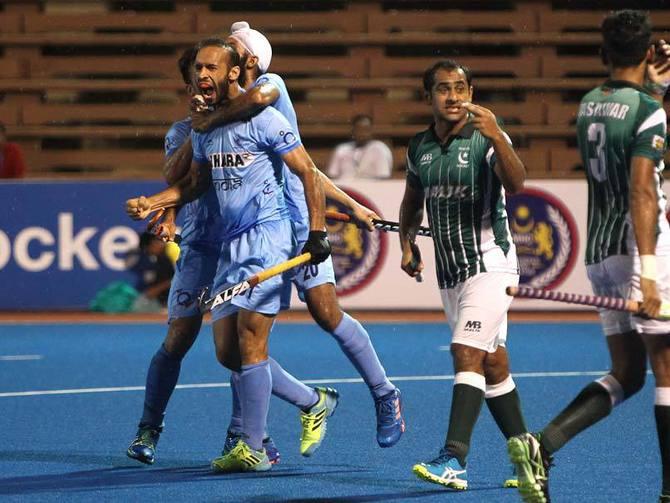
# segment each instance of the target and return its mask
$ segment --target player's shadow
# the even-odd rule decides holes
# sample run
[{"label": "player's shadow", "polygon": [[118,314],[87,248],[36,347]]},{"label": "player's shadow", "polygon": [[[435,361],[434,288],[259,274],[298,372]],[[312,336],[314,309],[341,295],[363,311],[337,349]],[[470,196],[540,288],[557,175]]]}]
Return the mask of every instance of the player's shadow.
[{"label": "player's shadow", "polygon": [[[298,477],[305,477],[306,471],[300,466],[293,467],[287,466],[270,472],[220,475],[212,472],[209,464],[203,465],[201,460],[195,465],[160,468],[136,466],[120,466],[90,470],[43,475],[0,478],[0,495],[20,495],[58,492],[65,493],[70,492],[74,493],[95,490],[141,487],[156,485],[202,482],[210,483],[219,480],[236,480],[260,477],[271,479]],[[0,452],[0,459],[7,459],[17,461],[45,461],[45,453],[34,451],[26,452]],[[367,470],[358,469],[357,467],[348,466],[335,468],[309,471],[310,476],[320,476],[330,474],[341,474]],[[74,462],[71,456],[58,455],[58,459],[50,459],[50,461],[63,463]],[[101,464],[107,461],[108,466],[121,458],[100,457]],[[91,462],[90,456],[79,460]],[[174,466],[175,460],[169,460]],[[53,457],[53,453],[48,453]]]}]

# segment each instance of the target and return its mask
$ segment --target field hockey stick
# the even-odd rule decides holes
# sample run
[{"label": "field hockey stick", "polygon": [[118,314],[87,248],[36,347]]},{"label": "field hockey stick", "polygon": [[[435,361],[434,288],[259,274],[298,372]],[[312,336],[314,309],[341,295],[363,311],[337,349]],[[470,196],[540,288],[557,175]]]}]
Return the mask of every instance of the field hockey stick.
[{"label": "field hockey stick", "polygon": [[[520,298],[538,299],[570,303],[589,306],[629,312],[638,314],[640,311],[640,302],[621,298],[597,296],[569,293],[535,288],[524,286],[507,287],[506,291],[508,295]],[[662,320],[670,320],[670,302],[662,302],[658,318]]]},{"label": "field hockey stick", "polygon": [[300,255],[269,268],[258,273],[250,278],[223,290],[210,298],[205,298],[208,292],[206,288],[202,293],[199,300],[200,311],[204,313],[222,304],[229,302],[234,298],[246,292],[260,283],[310,261],[311,259],[311,253],[304,253]]},{"label": "field hockey stick", "polygon": [[[327,219],[351,223],[362,228],[366,228],[365,224],[354,219],[349,214],[333,211],[326,211],[325,215]],[[399,232],[399,223],[380,219],[372,219],[373,226],[377,229],[386,232]],[[420,226],[417,231],[417,235],[429,237],[432,236],[431,231],[428,227]]]},{"label": "field hockey stick", "polygon": [[[335,211],[326,211],[325,215],[327,219],[350,223],[351,223],[361,228],[367,228],[364,223],[354,219],[348,214]],[[386,232],[399,232],[399,223],[380,219],[372,219],[372,224],[377,229]],[[430,229],[422,226],[418,228],[417,235],[431,237],[432,235]],[[418,283],[423,282],[423,277],[422,273],[418,273],[415,278]],[[418,265],[418,261],[414,255],[412,262],[412,266],[415,270]]]}]

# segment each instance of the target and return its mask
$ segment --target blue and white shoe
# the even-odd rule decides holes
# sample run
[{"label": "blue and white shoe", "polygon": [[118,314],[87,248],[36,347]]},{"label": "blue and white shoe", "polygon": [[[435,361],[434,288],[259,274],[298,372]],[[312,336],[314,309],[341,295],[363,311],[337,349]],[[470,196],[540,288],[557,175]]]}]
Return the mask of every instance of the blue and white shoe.
[{"label": "blue and white shoe", "polygon": [[380,447],[385,448],[394,446],[399,440],[405,430],[405,423],[402,414],[402,403],[400,391],[396,389],[384,396],[379,398],[375,398],[375,405],[377,421],[377,441]]},{"label": "blue and white shoe", "polygon": [[[280,463],[280,453],[271,437],[266,437],[263,441],[263,447],[265,450],[270,463],[274,465]],[[239,433],[228,430],[221,455],[224,456],[230,452],[235,447],[237,443],[243,436]]]},{"label": "blue and white shoe", "polygon": [[454,490],[466,490],[468,485],[467,478],[467,472],[464,466],[462,466],[458,460],[443,449],[438,457],[427,463],[420,463],[413,466],[413,473],[422,480],[441,485]]}]

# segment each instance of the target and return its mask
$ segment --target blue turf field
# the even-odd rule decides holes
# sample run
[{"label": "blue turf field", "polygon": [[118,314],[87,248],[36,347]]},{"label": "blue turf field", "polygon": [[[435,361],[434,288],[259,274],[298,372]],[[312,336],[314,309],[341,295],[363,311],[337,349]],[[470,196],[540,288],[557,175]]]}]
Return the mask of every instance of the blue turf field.
[{"label": "blue turf field", "polygon": [[[0,325],[0,494],[2,500],[125,501],[315,501],[342,502],[403,501],[518,502],[516,491],[499,488],[509,469],[503,440],[485,406],[475,432],[469,460],[470,490],[457,494],[413,478],[411,464],[435,456],[445,436],[450,399],[452,365],[447,351],[448,329],[443,324],[368,324],[369,331],[390,377],[394,376],[404,395],[407,432],[395,448],[381,450],[374,440],[374,410],[369,393],[333,341],[311,324],[279,324],[274,331],[270,347],[275,358],[299,378],[329,383],[341,392],[341,401],[321,450],[308,460],[298,454],[299,421],[296,410],[274,398],[271,405],[270,430],[282,454],[282,462],[267,474],[211,475],[208,462],[219,453],[227,427],[230,395],[227,372],[216,364],[208,326],[183,364],[180,385],[213,385],[178,388],[171,401],[154,467],[146,467],[126,458],[124,452],[133,436],[142,405],[144,376],[150,359],[164,337],[164,325]],[[653,380],[650,375],[644,390],[616,410],[615,414],[576,439],[558,454],[551,481],[553,502],[654,502],[660,487],[660,471],[653,415]],[[597,324],[511,324],[508,344],[529,427],[539,428],[564,406],[593,375],[608,368],[608,356]],[[71,390],[60,394],[14,395],[20,391]]]}]

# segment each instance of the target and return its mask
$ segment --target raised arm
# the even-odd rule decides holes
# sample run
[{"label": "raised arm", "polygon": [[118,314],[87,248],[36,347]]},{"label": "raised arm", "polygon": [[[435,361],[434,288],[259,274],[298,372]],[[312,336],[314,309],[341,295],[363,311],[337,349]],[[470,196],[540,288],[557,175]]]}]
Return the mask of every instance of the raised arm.
[{"label": "raised arm", "polygon": [[636,156],[631,160],[630,197],[630,209],[634,233],[641,262],[641,273],[640,286],[643,296],[641,311],[650,317],[657,317],[660,308],[661,301],[656,282],[656,238],[659,207],[656,191],[656,175],[654,162],[646,157]]},{"label": "raised arm", "polygon": [[126,203],[126,211],[129,216],[136,220],[142,220],[146,218],[154,211],[164,208],[175,207],[194,200],[201,196],[207,189],[211,183],[211,171],[209,165],[192,161],[190,170],[185,176],[176,183],[163,191],[148,197],[142,196],[128,200]]},{"label": "raised arm", "polygon": [[264,82],[236,98],[226,102],[211,112],[192,112],[192,128],[198,132],[203,132],[217,126],[232,122],[244,120],[248,119],[266,107],[271,105],[279,98],[280,92],[278,88],[271,82]]},{"label": "raised arm", "polygon": [[192,160],[192,144],[190,135],[179,148],[166,159],[163,168],[163,175],[168,185],[173,185],[186,176],[190,171]]},{"label": "raised arm", "polygon": [[510,194],[514,194],[519,192],[523,189],[526,177],[526,170],[524,165],[514,150],[506,135],[497,123],[495,115],[489,110],[483,107],[471,103],[467,103],[462,106],[473,114],[472,124],[478,129],[480,133],[490,141],[495,155],[495,164],[493,168],[496,174],[501,181],[506,191]]},{"label": "raised arm", "polygon": [[656,50],[653,62],[647,66],[647,71],[645,87],[649,92],[662,106],[665,95],[670,87],[670,44],[661,39],[656,45]]}]

